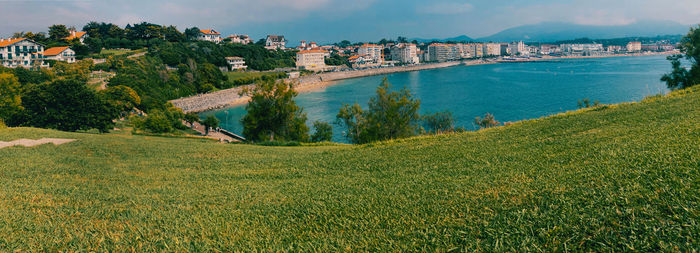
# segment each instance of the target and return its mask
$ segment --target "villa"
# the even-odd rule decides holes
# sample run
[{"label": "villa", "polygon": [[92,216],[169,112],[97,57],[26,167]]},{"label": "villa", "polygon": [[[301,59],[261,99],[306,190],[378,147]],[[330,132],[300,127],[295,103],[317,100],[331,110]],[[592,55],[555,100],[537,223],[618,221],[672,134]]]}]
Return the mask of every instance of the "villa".
[{"label": "villa", "polygon": [[26,68],[43,67],[48,67],[48,65],[44,63],[44,46],[31,40],[24,38],[19,38],[17,39],[0,39],[0,65],[11,68],[22,67]]},{"label": "villa", "polygon": [[55,47],[44,50],[44,54],[45,60],[52,60],[63,61],[69,63],[73,63],[77,60],[76,59],[75,51],[71,49],[68,47]]},{"label": "villa", "polygon": [[84,41],[87,36],[87,33],[85,32],[78,32],[74,30],[71,30],[70,33],[71,33],[69,37],[63,38],[67,41],[71,41],[75,39],[79,39],[80,43],[84,45]]},{"label": "villa", "polygon": [[286,49],[286,40],[284,36],[278,35],[268,35],[266,39],[266,44],[265,48],[271,50],[282,49],[282,50]]},{"label": "villa", "polygon": [[220,43],[222,39],[221,38],[221,34],[212,29],[208,29],[206,30],[201,30],[200,29],[201,33],[198,39],[202,41],[208,41],[216,43]]},{"label": "villa", "polygon": [[326,69],[325,58],[331,56],[327,51],[319,50],[305,50],[297,53],[296,59],[296,63],[297,67],[301,69],[312,70],[321,70]]},{"label": "villa", "polygon": [[253,42],[253,40],[247,35],[231,35],[225,38],[229,40],[227,41],[230,43],[244,44],[242,45],[252,44]]}]

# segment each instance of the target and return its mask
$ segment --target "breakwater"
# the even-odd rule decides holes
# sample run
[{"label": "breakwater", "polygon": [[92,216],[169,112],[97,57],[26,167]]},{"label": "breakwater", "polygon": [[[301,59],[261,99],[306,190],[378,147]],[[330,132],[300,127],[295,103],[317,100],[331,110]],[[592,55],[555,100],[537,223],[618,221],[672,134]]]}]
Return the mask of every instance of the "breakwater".
[{"label": "breakwater", "polygon": [[[324,73],[299,77],[294,79],[288,79],[285,81],[295,83],[297,89],[306,89],[311,87],[320,86],[327,83],[340,80],[364,77],[378,75],[384,75],[394,73],[416,71],[449,67],[463,64],[463,62],[443,62],[445,63],[424,64],[418,65],[391,67],[359,70]],[[240,92],[247,87],[252,87],[252,85],[246,85],[224,90],[177,99],[170,101],[174,106],[180,108],[185,112],[200,112],[244,104],[248,101],[249,97],[240,95]]]}]

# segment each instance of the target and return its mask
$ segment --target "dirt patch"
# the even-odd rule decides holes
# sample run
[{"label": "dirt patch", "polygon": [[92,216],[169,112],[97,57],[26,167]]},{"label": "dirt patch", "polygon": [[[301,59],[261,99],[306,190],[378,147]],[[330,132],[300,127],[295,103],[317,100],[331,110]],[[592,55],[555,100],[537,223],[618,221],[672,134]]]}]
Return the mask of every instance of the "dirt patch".
[{"label": "dirt patch", "polygon": [[72,142],[78,140],[72,139],[65,139],[47,138],[43,138],[38,140],[24,139],[20,139],[8,142],[6,142],[0,141],[0,149],[8,147],[17,146],[33,147],[34,146],[52,143],[52,144],[57,145],[61,145],[63,144]]}]

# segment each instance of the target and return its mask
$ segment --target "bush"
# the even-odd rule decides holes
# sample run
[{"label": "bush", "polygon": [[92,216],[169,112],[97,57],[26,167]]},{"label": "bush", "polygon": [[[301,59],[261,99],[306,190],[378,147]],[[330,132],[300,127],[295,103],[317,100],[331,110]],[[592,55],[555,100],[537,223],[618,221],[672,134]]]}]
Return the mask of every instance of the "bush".
[{"label": "bush", "polygon": [[423,124],[429,133],[437,133],[450,132],[455,131],[454,121],[453,114],[449,111],[445,111],[443,112],[438,112],[434,114],[428,115],[423,116]]},{"label": "bush", "polygon": [[172,123],[166,114],[159,110],[155,110],[148,114],[143,123],[142,129],[147,130],[153,133],[168,133],[173,131]]},{"label": "bush", "polygon": [[482,129],[494,127],[500,125],[500,121],[499,123],[492,114],[488,113],[486,113],[486,115],[482,118],[480,117],[476,117],[474,121],[476,125],[480,127]]},{"label": "bush", "polygon": [[316,120],[313,124],[313,125],[315,132],[311,137],[311,141],[314,142],[318,142],[331,141],[332,139],[332,127],[329,123],[317,121]]},{"label": "bush", "polygon": [[215,117],[211,115],[210,114],[202,123],[202,124],[205,128],[205,135],[209,135],[208,134],[210,130],[211,129],[219,127],[220,121]]},{"label": "bush", "polygon": [[283,141],[299,141],[304,142],[309,140],[306,114],[298,107],[293,99],[297,94],[290,84],[269,80],[257,84],[254,89],[248,89],[244,90],[243,94],[251,94],[251,100],[246,107],[247,113],[242,120],[244,128],[243,135],[253,142],[278,140]]}]

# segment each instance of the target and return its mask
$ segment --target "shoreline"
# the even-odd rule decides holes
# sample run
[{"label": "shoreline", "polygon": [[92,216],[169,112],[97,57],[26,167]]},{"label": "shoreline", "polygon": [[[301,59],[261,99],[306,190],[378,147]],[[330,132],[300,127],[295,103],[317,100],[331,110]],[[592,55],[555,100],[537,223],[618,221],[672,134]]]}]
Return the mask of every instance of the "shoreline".
[{"label": "shoreline", "polygon": [[[631,57],[669,55],[679,53],[672,51],[671,52],[628,54],[600,55],[592,56],[564,56],[560,57],[546,56],[534,59],[496,60],[471,60],[403,66],[358,70],[339,72],[322,73],[291,79],[285,79],[286,82],[296,82],[295,89],[298,93],[304,93],[317,92],[339,83],[338,81],[379,75],[386,75],[396,73],[409,72],[445,68],[457,66],[472,66],[492,64],[534,62],[552,60],[585,59],[594,58]],[[186,113],[192,112],[197,113],[245,105],[249,102],[250,96],[240,96],[239,94],[242,89],[255,86],[251,84],[229,89],[172,100],[169,101],[176,107],[180,108]]]}]

